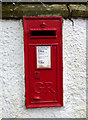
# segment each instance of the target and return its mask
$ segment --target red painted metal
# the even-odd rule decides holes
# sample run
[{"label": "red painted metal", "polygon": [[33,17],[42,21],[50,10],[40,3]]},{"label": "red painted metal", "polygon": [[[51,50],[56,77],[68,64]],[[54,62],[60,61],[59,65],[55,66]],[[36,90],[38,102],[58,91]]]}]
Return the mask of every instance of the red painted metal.
[{"label": "red painted metal", "polygon": [[[25,64],[25,82],[26,104],[26,108],[30,108],[45,107],[59,107],[63,106],[63,57],[62,52],[63,54],[62,47],[62,17],[23,17],[24,35],[24,46]],[[44,45],[52,47],[51,48],[51,67],[49,68],[37,68],[37,55],[36,46],[46,46]]]}]

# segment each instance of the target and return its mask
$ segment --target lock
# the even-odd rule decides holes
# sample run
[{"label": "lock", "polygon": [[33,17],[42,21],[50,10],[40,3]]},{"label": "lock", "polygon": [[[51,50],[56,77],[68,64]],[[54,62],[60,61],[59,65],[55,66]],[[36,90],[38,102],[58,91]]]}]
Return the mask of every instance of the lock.
[{"label": "lock", "polygon": [[37,71],[35,73],[35,78],[38,79],[40,78],[40,73],[41,72]]},{"label": "lock", "polygon": [[46,107],[62,107],[63,105],[63,57],[62,52],[63,54],[62,47],[62,17],[23,17],[24,35],[24,45],[25,63],[25,73],[26,79],[25,77],[26,95],[26,108]]},{"label": "lock", "polygon": [[38,72],[34,73],[36,74],[36,78],[38,73]]}]

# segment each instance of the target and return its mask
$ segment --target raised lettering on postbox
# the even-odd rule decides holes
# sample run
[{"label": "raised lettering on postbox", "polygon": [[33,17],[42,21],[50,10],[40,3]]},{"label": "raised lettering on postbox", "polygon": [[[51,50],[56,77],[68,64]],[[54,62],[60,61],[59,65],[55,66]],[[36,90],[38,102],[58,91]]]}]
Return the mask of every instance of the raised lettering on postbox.
[{"label": "raised lettering on postbox", "polygon": [[34,92],[39,94],[42,93],[55,93],[56,91],[52,88],[52,84],[54,83],[50,82],[44,82],[46,83],[40,82],[36,82],[34,85]]}]

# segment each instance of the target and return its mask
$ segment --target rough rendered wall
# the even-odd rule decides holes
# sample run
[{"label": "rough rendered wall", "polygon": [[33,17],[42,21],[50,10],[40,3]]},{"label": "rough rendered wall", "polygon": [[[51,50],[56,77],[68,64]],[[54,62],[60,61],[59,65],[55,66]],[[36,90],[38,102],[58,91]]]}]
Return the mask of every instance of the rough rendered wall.
[{"label": "rough rendered wall", "polygon": [[4,20],[0,21],[0,25],[2,25],[2,31],[0,28],[0,45],[1,43],[0,51],[2,51],[2,57],[1,55],[2,61],[2,70],[3,68],[2,77],[3,75],[2,84],[2,112],[2,117],[7,118],[15,118],[13,117],[20,118],[28,118],[32,117],[39,118],[48,118],[46,117],[53,118],[51,117],[56,118],[54,117],[61,118],[82,118],[86,117],[86,20],[78,19],[73,19],[74,21],[74,27],[72,27],[72,23],[68,20],[63,20],[63,71],[63,77],[64,101],[64,105],[62,108],[56,107],[58,108],[52,107],[54,108],[42,108],[26,109],[25,106],[25,90],[24,69],[24,59],[23,54],[24,56],[23,39],[23,30],[22,21],[20,20]]}]

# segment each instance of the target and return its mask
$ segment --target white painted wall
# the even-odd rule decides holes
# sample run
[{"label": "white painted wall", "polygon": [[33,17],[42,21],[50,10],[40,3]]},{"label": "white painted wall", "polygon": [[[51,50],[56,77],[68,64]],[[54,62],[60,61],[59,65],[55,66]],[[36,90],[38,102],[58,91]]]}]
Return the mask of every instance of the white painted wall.
[{"label": "white painted wall", "polygon": [[[2,95],[2,100],[0,103],[0,107],[2,103],[2,112],[0,117],[9,118],[32,118],[30,117],[37,118],[85,118],[86,116],[86,20],[78,19],[73,19],[74,21],[74,28],[69,20],[64,20],[63,23],[63,65],[64,67],[63,72],[63,76],[64,102],[64,106],[60,108],[59,107],[55,108],[56,107],[48,108],[42,108],[26,109],[25,106],[25,88],[24,67],[24,53],[23,34],[23,30],[22,21],[20,20],[0,20],[0,25],[2,28],[0,27],[0,63],[2,63],[2,67],[0,64],[1,71],[0,69],[0,75],[1,81],[0,88],[2,88],[2,92],[0,92],[0,95]],[[1,108],[0,111],[1,113]]]}]

